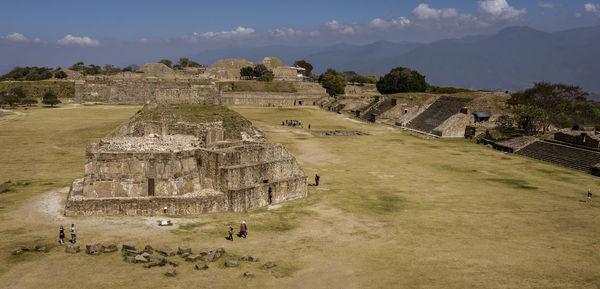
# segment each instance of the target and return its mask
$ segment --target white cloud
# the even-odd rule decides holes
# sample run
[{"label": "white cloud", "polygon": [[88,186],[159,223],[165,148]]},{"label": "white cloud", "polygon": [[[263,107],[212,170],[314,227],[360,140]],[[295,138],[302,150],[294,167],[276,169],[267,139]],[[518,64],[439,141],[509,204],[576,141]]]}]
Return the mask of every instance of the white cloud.
[{"label": "white cloud", "polygon": [[279,28],[273,31],[271,31],[271,34],[277,37],[284,38],[290,38],[296,36],[299,32],[291,28],[290,28],[282,27],[284,28]]},{"label": "white cloud", "polygon": [[334,32],[347,35],[353,34],[356,32],[354,27],[347,25],[338,23],[336,20],[332,20],[332,21],[324,23],[324,27],[329,30],[333,32]]},{"label": "white cloud", "polygon": [[385,20],[381,18],[376,18],[367,24],[368,27],[379,29],[397,28],[401,28],[406,26],[410,24],[411,22],[408,18],[404,17],[397,17],[399,18],[394,18],[387,20]]},{"label": "white cloud", "polygon": [[480,10],[486,14],[495,18],[499,20],[507,20],[519,18],[524,15],[527,14],[527,10],[525,8],[521,9],[517,9],[509,5],[506,0],[485,0],[478,2]]},{"label": "white cloud", "polygon": [[90,37],[84,36],[85,37],[74,36],[70,34],[67,34],[66,36],[61,39],[60,39],[56,42],[61,45],[70,45],[91,46],[97,46],[101,43],[97,40],[91,39]]},{"label": "white cloud", "polygon": [[420,20],[438,20],[444,18],[450,18],[457,17],[459,14],[457,9],[453,8],[446,8],[438,9],[430,8],[428,3],[420,3],[412,12],[413,16]]},{"label": "white cloud", "polygon": [[600,16],[600,4],[592,3],[585,3],[584,6],[585,11],[591,13],[593,13],[599,16]]},{"label": "white cloud", "polygon": [[202,34],[194,33],[193,36],[196,37],[200,36],[206,39],[229,39],[233,38],[246,37],[253,34],[256,31],[252,28],[248,28],[239,26],[235,29],[230,31],[212,32],[206,32]]},{"label": "white cloud", "polygon": [[0,37],[0,38],[15,42],[28,42],[39,43],[42,41],[38,38],[29,39],[22,34],[20,33],[13,33],[2,37]]}]

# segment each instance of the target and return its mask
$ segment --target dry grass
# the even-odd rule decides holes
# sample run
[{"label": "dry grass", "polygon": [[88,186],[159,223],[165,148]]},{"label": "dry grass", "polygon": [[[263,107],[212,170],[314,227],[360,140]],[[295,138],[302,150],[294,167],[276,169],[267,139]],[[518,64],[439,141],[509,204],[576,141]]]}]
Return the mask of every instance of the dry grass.
[{"label": "dry grass", "polygon": [[[316,171],[322,176],[322,186],[309,188],[309,198],[283,204],[278,210],[261,209],[241,214],[228,213],[172,218],[179,228],[156,227],[156,219],[137,217],[92,217],[62,218],[46,206],[65,194],[41,194],[41,187],[30,187],[0,195],[0,205],[8,204],[0,213],[3,238],[0,242],[0,261],[5,264],[0,271],[0,288],[54,288],[68,286],[91,288],[121,287],[300,288],[598,288],[600,284],[600,230],[600,206],[582,203],[587,187],[597,188],[598,179],[583,173],[513,155],[507,155],[461,140],[424,140],[383,125],[357,123],[342,116],[310,107],[292,108],[232,107],[266,132],[270,142],[284,143],[297,158],[310,178]],[[164,267],[145,269],[141,266],[124,263],[118,255],[89,256],[82,254],[72,256],[55,247],[48,254],[12,256],[8,252],[20,244],[55,240],[59,224],[78,224],[80,242],[131,240],[141,247],[148,243],[156,247],[186,244],[198,249],[224,247],[236,257],[247,252],[279,264],[272,270],[259,269],[259,264],[243,263],[240,268],[223,268],[222,262],[212,263],[207,271],[194,271],[191,263],[181,262],[176,279],[163,276]],[[1,158],[21,158],[0,173],[20,178],[20,171],[36,165],[37,158],[22,158],[26,151],[13,152],[4,149],[5,143],[12,148],[44,131],[34,128],[43,124],[32,120],[78,122],[64,128],[63,137],[100,124],[98,119],[79,118],[78,108],[54,114],[43,110],[30,111],[25,118],[0,124]],[[82,138],[53,138],[54,131],[45,134],[48,143],[26,143],[29,149],[39,152],[50,146],[80,148],[67,159],[79,159],[77,164],[65,165],[58,154],[47,154],[47,163],[28,178],[34,182],[73,178],[81,173],[84,147]],[[280,126],[283,119],[298,119],[318,130],[343,129],[370,132],[369,136],[334,137],[314,136],[305,129]],[[249,238],[230,242],[223,239],[228,225],[234,225],[243,219],[249,224]],[[122,115],[123,122],[138,108],[126,107],[90,107],[80,113],[96,115],[101,108]],[[244,271],[253,271],[257,277],[247,280],[241,276]],[[117,125],[104,119],[105,133]],[[62,186],[65,180],[43,188]]]}]

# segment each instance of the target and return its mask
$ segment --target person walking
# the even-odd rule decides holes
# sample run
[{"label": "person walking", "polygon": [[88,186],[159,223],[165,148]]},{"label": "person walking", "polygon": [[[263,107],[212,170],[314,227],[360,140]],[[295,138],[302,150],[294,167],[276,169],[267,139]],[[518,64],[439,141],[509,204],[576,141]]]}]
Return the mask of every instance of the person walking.
[{"label": "person walking", "polygon": [[315,174],[315,186],[319,186],[320,176],[317,174]]},{"label": "person walking", "polygon": [[72,224],[70,229],[71,237],[71,243],[76,243],[76,229],[74,224]]},{"label": "person walking", "polygon": [[233,234],[234,230],[233,232],[233,227],[230,226],[229,229],[228,234],[229,232],[229,237],[227,238],[231,241],[233,241]]},{"label": "person walking", "polygon": [[588,189],[587,195],[587,199],[586,203],[587,202],[591,203],[592,201],[592,196],[591,189]]},{"label": "person walking", "polygon": [[64,229],[62,225],[60,225],[59,232],[59,244],[64,244],[64,242],[65,234]]},{"label": "person walking", "polygon": [[246,222],[244,221],[242,221],[240,225],[240,237],[246,238],[247,236],[247,231]]}]

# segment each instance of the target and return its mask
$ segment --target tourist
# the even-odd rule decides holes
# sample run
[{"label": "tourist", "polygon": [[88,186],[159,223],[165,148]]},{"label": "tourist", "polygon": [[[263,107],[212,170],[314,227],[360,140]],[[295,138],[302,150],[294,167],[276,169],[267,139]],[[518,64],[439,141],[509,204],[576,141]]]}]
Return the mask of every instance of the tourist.
[{"label": "tourist", "polygon": [[246,222],[244,221],[242,221],[240,225],[240,231],[238,235],[240,237],[246,238],[247,236],[247,231]]},{"label": "tourist", "polygon": [[65,234],[64,229],[62,225],[60,225],[59,232],[59,244],[64,244],[64,242]]},{"label": "tourist", "polygon": [[230,226],[229,228],[228,235],[229,233],[229,237],[227,239],[231,241],[233,241],[233,234],[234,230],[233,232],[233,227]]},{"label": "tourist", "polygon": [[592,196],[591,189],[588,189],[587,197],[587,201],[585,201],[591,203],[592,201]]},{"label": "tourist", "polygon": [[71,237],[71,243],[76,243],[76,230],[74,224],[72,224],[70,229]]},{"label": "tourist", "polygon": [[308,127],[309,131],[311,128],[311,124],[309,122]]},{"label": "tourist", "polygon": [[315,174],[315,186],[319,186],[320,176],[317,174]]},{"label": "tourist", "polygon": [[163,213],[166,214],[167,214],[168,208],[166,205],[163,209]]}]

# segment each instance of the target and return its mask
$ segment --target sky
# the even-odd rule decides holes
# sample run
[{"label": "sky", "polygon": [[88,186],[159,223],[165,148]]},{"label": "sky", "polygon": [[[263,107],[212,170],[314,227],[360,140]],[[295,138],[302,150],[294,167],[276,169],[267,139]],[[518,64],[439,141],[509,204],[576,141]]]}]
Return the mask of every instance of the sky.
[{"label": "sky", "polygon": [[490,34],[508,26],[528,26],[544,31],[558,31],[576,27],[600,25],[600,0],[539,1],[527,0],[464,0],[454,1],[424,0],[418,1],[382,0],[358,1],[354,0],[248,1],[117,0],[89,1],[76,0],[26,0],[12,1],[2,0],[0,12],[0,49],[5,50],[0,56],[0,68],[23,62],[25,66],[36,63],[51,65],[52,61],[38,61],[54,55],[61,60],[69,55],[99,61],[114,57],[115,63],[155,57],[197,53],[205,50],[232,47],[260,46],[276,44],[292,45],[323,46],[339,43],[365,44],[379,40],[425,42],[477,34]]}]

